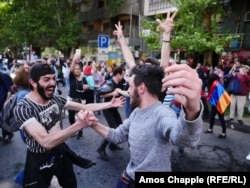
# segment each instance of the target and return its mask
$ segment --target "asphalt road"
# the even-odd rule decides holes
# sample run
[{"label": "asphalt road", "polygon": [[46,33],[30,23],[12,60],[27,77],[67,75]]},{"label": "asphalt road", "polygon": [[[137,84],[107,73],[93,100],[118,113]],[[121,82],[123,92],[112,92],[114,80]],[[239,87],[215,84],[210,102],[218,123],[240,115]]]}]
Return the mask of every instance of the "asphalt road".
[{"label": "asphalt road", "polygon": [[[202,134],[200,142],[198,146],[194,148],[185,148],[185,155],[181,157],[178,153],[178,147],[174,147],[172,154],[172,167],[173,171],[216,172],[250,172],[250,161],[246,160],[246,156],[250,151],[250,134],[228,128],[226,139],[220,139],[217,137],[221,130],[220,126],[214,126],[214,134]],[[81,155],[96,162],[96,165],[88,169],[83,169],[77,166],[74,167],[76,174],[79,188],[111,188],[116,186],[117,179],[129,160],[129,155],[128,144],[126,143],[121,144],[123,151],[111,151],[107,148],[107,153],[110,157],[110,161],[102,161],[98,156],[96,150],[99,146],[102,140],[102,138],[90,128],[88,128],[83,130],[83,138],[79,140],[74,137],[70,138],[67,142],[70,147],[76,152]],[[8,145],[4,145],[0,141],[0,188],[20,188],[13,180],[18,171],[23,168],[26,154],[26,148],[24,144],[21,140],[18,132],[16,132],[13,141]],[[51,188],[59,188],[55,178],[52,183]],[[67,115],[63,121],[64,126],[69,126]],[[102,115],[99,115],[100,121],[106,124],[106,121]],[[120,107],[120,111],[124,118],[124,107]],[[204,121],[204,130],[208,129],[208,124]]]}]

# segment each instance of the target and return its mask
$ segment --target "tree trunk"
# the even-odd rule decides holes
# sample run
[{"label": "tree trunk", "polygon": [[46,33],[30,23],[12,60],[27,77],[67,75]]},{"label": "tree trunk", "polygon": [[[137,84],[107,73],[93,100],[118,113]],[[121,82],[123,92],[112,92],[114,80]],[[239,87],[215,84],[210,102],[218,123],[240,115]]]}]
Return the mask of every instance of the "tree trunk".
[{"label": "tree trunk", "polygon": [[211,51],[207,51],[209,52],[205,52],[204,55],[204,61],[205,63],[208,62],[212,65],[213,64],[212,60],[213,62],[213,52]]}]

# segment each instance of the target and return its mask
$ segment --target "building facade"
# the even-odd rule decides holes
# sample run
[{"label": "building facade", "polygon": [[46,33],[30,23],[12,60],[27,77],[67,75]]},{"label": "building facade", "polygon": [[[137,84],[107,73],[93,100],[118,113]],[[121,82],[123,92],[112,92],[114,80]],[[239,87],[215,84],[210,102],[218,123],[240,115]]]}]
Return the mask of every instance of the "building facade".
[{"label": "building facade", "polygon": [[[109,7],[110,7],[108,0],[74,0],[74,2],[78,7],[79,17],[81,18],[83,27],[80,39],[80,45],[83,46],[83,53],[97,56],[101,53],[98,50],[98,35],[104,35],[109,37],[109,44],[108,49],[104,49],[104,53],[109,53],[113,54],[112,57],[118,58],[120,62],[123,58],[119,45],[117,45],[115,36],[113,34],[114,29],[119,20],[123,26],[124,34],[131,49],[135,57],[136,58],[140,58],[147,49],[145,44],[140,37],[140,33],[142,32],[141,21],[141,17],[152,17],[157,14],[163,14],[170,10],[177,9],[165,0],[124,0],[119,10],[113,14]],[[237,40],[232,41],[231,45],[225,48],[225,52],[234,52],[238,54],[240,58],[245,60],[249,58],[250,60],[250,0],[221,0],[220,4],[226,12],[226,16],[220,19],[218,26],[219,34],[228,33],[236,34],[240,36]],[[178,52],[173,55],[178,56]],[[104,56],[99,56],[101,59]]]},{"label": "building facade", "polygon": [[[112,61],[114,57],[116,60],[121,61],[122,55],[119,45],[117,45],[115,36],[112,34],[115,29],[115,25],[120,21],[123,26],[123,31],[129,46],[135,55],[136,56],[140,47],[141,39],[139,38],[140,22],[141,9],[142,5],[142,1],[138,0],[124,0],[120,8],[117,12],[113,12],[110,8],[109,1],[105,0],[83,0],[73,2],[78,6],[79,14],[80,19],[81,17],[83,27],[82,32],[80,39],[80,45],[83,46],[83,53],[85,54],[96,55],[98,61],[98,56],[100,61],[105,61],[107,55]],[[98,47],[98,35],[109,36],[109,42],[108,49],[101,49],[101,53]]]}]

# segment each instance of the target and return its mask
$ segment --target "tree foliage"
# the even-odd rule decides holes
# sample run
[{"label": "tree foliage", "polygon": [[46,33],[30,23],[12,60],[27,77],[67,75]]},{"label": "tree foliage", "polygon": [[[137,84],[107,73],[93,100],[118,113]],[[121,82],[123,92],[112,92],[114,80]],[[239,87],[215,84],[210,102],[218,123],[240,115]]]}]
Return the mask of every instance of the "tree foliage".
[{"label": "tree foliage", "polygon": [[0,22],[2,27],[0,29],[0,39],[2,48],[10,45],[10,44],[14,47],[18,47],[31,44],[34,46],[44,47],[49,45],[62,49],[68,48],[77,45],[78,38],[81,31],[81,23],[75,10],[74,6],[67,0],[11,0],[7,1],[1,0],[0,3]]},{"label": "tree foliage", "polygon": [[110,12],[114,15],[118,14],[122,4],[124,3],[124,0],[108,0],[108,7],[107,7],[109,12]]},{"label": "tree foliage", "polygon": [[[219,2],[219,0],[174,0],[168,1],[178,8],[177,18],[174,23],[174,29],[171,44],[172,49],[185,49],[189,53],[199,52],[200,53],[204,53],[213,51],[217,53],[221,53],[224,49],[224,47],[228,46],[232,40],[239,36],[233,36],[232,34],[226,33],[220,34],[218,28],[218,17],[222,19],[225,14],[225,10],[224,12],[223,7]],[[154,49],[160,49],[161,47],[160,32],[157,28],[156,20],[151,21],[147,20],[143,20],[143,28],[151,31],[149,36],[143,36],[149,46]]]}]

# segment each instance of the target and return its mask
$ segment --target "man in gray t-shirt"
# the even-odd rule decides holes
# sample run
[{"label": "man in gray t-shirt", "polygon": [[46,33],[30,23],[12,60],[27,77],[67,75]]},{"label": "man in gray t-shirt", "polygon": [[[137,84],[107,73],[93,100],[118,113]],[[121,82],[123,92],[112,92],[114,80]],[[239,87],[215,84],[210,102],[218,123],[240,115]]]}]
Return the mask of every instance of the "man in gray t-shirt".
[{"label": "man in gray t-shirt", "polygon": [[[165,69],[165,74],[161,66],[146,64],[144,65],[138,65],[132,68],[131,74],[132,76],[128,79],[129,85],[128,91],[131,99],[131,104],[136,107],[130,115],[120,126],[115,129],[110,128],[99,123],[93,123],[92,128],[105,138],[111,142],[116,143],[128,142],[131,156],[125,171],[120,179],[119,184],[124,184],[133,183],[135,179],[135,172],[148,172],[171,171],[171,163],[170,158],[173,145],[179,145],[187,147],[193,147],[197,145],[200,139],[200,135],[202,131],[202,117],[203,107],[200,101],[201,87],[202,83],[195,71],[195,70],[184,64],[178,65],[173,65]],[[178,119],[175,112],[169,107],[167,107],[159,101],[158,95],[161,91],[162,87],[174,86],[167,94],[177,94],[182,97],[181,111]]]}]

